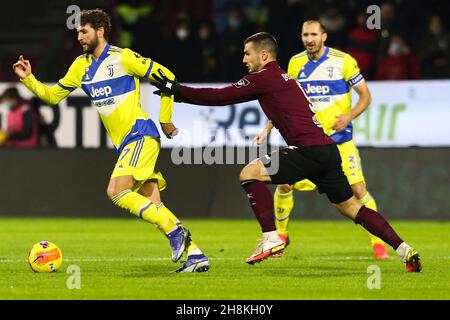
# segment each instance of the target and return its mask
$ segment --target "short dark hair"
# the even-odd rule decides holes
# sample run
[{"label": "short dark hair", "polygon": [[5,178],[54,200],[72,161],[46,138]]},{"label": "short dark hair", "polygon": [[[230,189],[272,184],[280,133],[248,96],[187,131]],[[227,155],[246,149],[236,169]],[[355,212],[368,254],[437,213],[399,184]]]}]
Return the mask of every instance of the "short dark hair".
[{"label": "short dark hair", "polygon": [[273,35],[267,32],[259,32],[248,37],[244,42],[244,44],[251,42],[254,44],[257,50],[265,49],[269,51],[272,56],[272,57],[276,58],[277,57],[278,49],[277,41]]},{"label": "short dark hair", "polygon": [[322,33],[327,33],[327,31],[324,25],[318,20],[306,20],[302,25],[302,29],[304,24],[310,24],[315,23],[319,24],[320,29]]},{"label": "short dark hair", "polygon": [[17,88],[15,87],[9,87],[11,88],[7,88],[0,97],[0,101],[1,101],[6,98],[9,99],[16,99],[21,100],[21,97],[19,93]]},{"label": "short dark hair", "polygon": [[80,25],[83,26],[89,23],[97,31],[100,27],[104,27],[104,38],[108,41],[111,28],[111,19],[107,13],[100,9],[95,9],[91,10],[85,10],[81,11],[80,16]]}]

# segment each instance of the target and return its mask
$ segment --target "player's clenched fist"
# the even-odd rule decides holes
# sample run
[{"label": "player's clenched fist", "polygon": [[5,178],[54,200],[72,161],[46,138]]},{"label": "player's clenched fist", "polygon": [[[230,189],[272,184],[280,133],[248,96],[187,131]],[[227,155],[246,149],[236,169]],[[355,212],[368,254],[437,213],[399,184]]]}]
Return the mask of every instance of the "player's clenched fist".
[{"label": "player's clenched fist", "polygon": [[13,65],[13,69],[16,74],[20,79],[24,79],[25,78],[32,73],[31,66],[29,60],[25,60],[21,54],[19,57],[19,60],[14,64]]}]

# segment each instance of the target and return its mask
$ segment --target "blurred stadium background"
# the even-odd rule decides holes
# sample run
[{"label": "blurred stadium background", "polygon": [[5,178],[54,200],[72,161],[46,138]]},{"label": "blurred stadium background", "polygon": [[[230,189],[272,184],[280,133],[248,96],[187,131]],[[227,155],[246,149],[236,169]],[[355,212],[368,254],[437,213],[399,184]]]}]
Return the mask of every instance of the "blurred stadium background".
[{"label": "blurred stadium background", "polygon": [[[99,0],[81,1],[49,0],[41,3],[30,1],[21,2],[19,9],[13,2],[2,3],[0,23],[0,92],[15,85],[25,98],[31,98],[30,93],[18,83],[10,67],[21,53],[32,62],[33,73],[43,82],[55,83],[81,51],[74,31],[66,29],[67,7],[74,3],[83,8],[101,8],[111,14],[113,24],[111,44],[128,47],[167,66],[175,73],[181,82],[218,84],[237,81],[246,71],[242,64],[242,42],[250,34],[263,30],[272,32],[279,41],[281,66],[287,68],[289,57],[303,50],[299,35],[301,21],[317,17],[328,29],[329,35],[326,45],[349,52],[357,59],[372,92],[374,102],[369,109],[355,124],[355,140],[361,147],[361,155],[369,188],[376,199],[381,212],[387,212],[390,219],[449,219],[450,169],[450,105],[448,97],[450,90],[450,8],[448,0],[404,1],[259,0],[119,1]],[[3,186],[0,204],[0,216],[72,216],[131,217],[112,205],[106,196],[105,189],[115,161],[115,154],[100,125],[100,120],[82,92],[76,92],[54,109],[35,101],[53,138],[36,149],[0,148],[0,175]],[[184,143],[183,137],[192,127],[192,121],[198,121],[217,134],[224,134],[224,129],[242,129],[248,137],[259,131],[267,121],[254,102],[220,109],[195,108],[179,105],[175,106],[174,123],[180,127],[181,137],[172,141],[163,138],[160,166],[168,181],[168,189],[163,194],[164,201],[181,217],[254,218],[245,197],[238,184],[238,174],[243,164],[222,165],[218,164],[174,165],[171,160],[173,147]],[[323,197],[314,192],[298,193],[294,194],[301,219],[341,219]],[[381,30],[367,30],[365,8],[374,4],[381,8]],[[150,86],[143,83],[142,95],[145,106],[153,115],[157,105]],[[248,149],[251,140],[242,136],[236,141],[214,141],[215,145]],[[389,46],[395,41],[406,49],[401,60],[389,59]],[[4,128],[7,109],[0,106],[0,126]],[[188,148],[204,148],[205,144],[196,145],[186,144]],[[300,216],[294,211],[294,219]]]}]

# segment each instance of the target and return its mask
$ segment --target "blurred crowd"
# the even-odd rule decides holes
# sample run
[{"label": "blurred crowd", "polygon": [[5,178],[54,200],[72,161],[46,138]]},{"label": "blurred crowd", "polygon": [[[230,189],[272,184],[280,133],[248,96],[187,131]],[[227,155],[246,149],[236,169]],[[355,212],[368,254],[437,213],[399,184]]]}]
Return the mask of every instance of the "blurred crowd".
[{"label": "blurred crowd", "polygon": [[[242,64],[243,39],[258,31],[270,31],[277,39],[280,47],[279,60],[282,67],[286,68],[291,56],[303,50],[300,35],[302,21],[310,19],[319,19],[328,31],[327,45],[348,52],[356,58],[366,80],[437,79],[450,78],[450,29],[448,17],[450,17],[450,2],[443,0],[348,0],[344,1],[328,0],[115,0],[105,9],[112,17],[113,28],[110,42],[121,47],[128,47],[167,66],[184,82],[228,82],[238,80],[246,71]],[[59,47],[63,52],[52,56],[63,57],[58,65],[65,69],[81,51],[74,31],[65,30],[65,44]],[[366,23],[369,16],[366,12],[369,5],[377,5],[380,10],[380,29],[368,30]],[[54,81],[63,75],[59,67],[46,68],[40,77],[45,81]]]},{"label": "blurred crowd", "polygon": [[[302,21],[316,18],[326,27],[328,34],[326,45],[345,51],[355,57],[365,78],[372,80],[450,79],[450,2],[445,0],[265,0],[92,0],[91,7],[99,6],[111,15],[113,27],[109,43],[122,47],[127,47],[170,68],[181,82],[229,82],[236,81],[247,72],[242,63],[243,40],[251,34],[261,31],[271,32],[278,40],[280,65],[286,70],[290,57],[304,50],[300,35]],[[65,3],[49,0],[46,9],[41,7],[43,18],[32,20],[33,12],[25,19],[19,21],[5,15],[0,21],[16,30],[15,34],[1,33],[0,49],[0,81],[18,81],[10,68],[20,53],[32,60],[33,70],[43,82],[54,82],[63,76],[64,72],[81,51],[75,32],[61,25],[66,18]],[[36,97],[29,101],[21,97],[16,88],[12,87],[1,93],[0,102],[9,107],[5,130],[0,130],[0,146],[55,146],[54,130],[59,118],[59,113],[54,114],[54,121],[49,124],[44,122],[39,110],[41,103]],[[366,12],[370,5],[376,5],[380,13],[380,28],[368,29],[367,22],[375,11]],[[43,16],[58,4],[54,18],[50,24],[51,15]],[[370,21],[377,23],[377,19],[372,16]],[[43,19],[49,23],[42,24]]]},{"label": "blurred crowd", "polygon": [[[216,0],[156,1],[122,0],[115,7],[116,40],[119,46],[128,47],[149,56],[173,69],[182,82],[208,82],[235,81],[245,73],[242,63],[243,39],[257,31],[270,31],[278,39],[280,50],[280,63],[285,69],[291,56],[303,50],[300,35],[301,22],[308,19],[319,19],[328,30],[327,45],[347,52],[356,58],[365,77],[370,80],[432,79],[450,78],[450,31],[443,18],[450,16],[448,1],[433,1],[397,0],[393,1],[269,0]],[[380,10],[380,29],[367,29],[367,6],[377,4]]]}]

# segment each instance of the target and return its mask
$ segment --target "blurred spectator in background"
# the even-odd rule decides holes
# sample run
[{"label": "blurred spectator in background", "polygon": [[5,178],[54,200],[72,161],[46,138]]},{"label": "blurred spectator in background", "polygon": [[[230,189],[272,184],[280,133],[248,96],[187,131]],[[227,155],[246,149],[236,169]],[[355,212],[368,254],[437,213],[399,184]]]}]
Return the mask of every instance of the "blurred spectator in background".
[{"label": "blurred spectator in background", "polygon": [[252,28],[251,32],[258,32],[265,31],[269,12],[269,9],[267,5],[268,0],[246,0],[243,9],[244,14],[246,19],[251,26],[252,24]]},{"label": "blurred spectator in background", "polygon": [[367,17],[365,13],[359,13],[356,18],[356,26],[350,30],[348,37],[347,52],[355,58],[358,62],[361,72],[368,81],[374,78],[375,70],[374,71],[375,63],[376,50],[378,35],[374,30],[369,30],[366,26]]},{"label": "blurred spectator in background", "polygon": [[228,20],[229,11],[234,8],[236,8],[242,5],[242,0],[212,0],[215,29],[219,35],[223,33],[227,29],[229,25]]},{"label": "blurred spectator in background", "polygon": [[199,81],[212,82],[216,81],[218,72],[218,63],[217,58],[218,54],[217,39],[217,35],[215,32],[211,23],[207,21],[202,21],[199,25],[197,32],[198,40],[200,49],[201,61],[200,76]]},{"label": "blurred spectator in background", "polygon": [[[330,46],[348,51],[357,58],[366,79],[374,79],[381,58],[385,57],[393,33],[400,34],[419,58],[425,78],[450,78],[448,22],[445,18],[450,17],[450,1],[444,0],[237,0],[91,0],[88,6],[102,8],[111,13],[113,28],[110,38],[121,47],[128,47],[174,69],[180,80],[192,82],[232,82],[246,70],[239,63],[242,57],[241,43],[248,35],[260,31],[269,31],[278,39],[280,65],[286,67],[291,56],[296,53],[299,43],[291,39],[299,39],[298,23],[310,19],[318,19],[328,28]],[[10,15],[13,5],[6,1],[2,6],[0,23],[4,25],[0,30],[0,81],[16,81],[10,70],[19,48],[35,61],[34,71],[42,74],[42,81],[55,82],[62,76],[59,71],[69,65],[80,53],[78,40],[73,35],[74,31],[60,26],[67,18],[66,7],[58,0],[50,0],[40,3],[30,2],[21,13],[21,19],[16,19]],[[367,7],[372,4],[380,6],[381,30],[370,30],[365,27],[361,12],[366,12]],[[180,23],[180,18],[186,14],[188,23]],[[427,20],[437,12],[441,18],[437,16]],[[206,36],[211,29],[213,36]],[[11,10],[7,9],[9,3]]]},{"label": "blurred spectator in background", "polygon": [[46,104],[43,101],[36,97],[32,97],[29,102],[31,109],[37,114],[39,126],[38,125],[39,139],[39,147],[57,147],[56,139],[54,134],[60,122],[60,107],[51,106],[50,109],[53,116],[52,120],[49,124],[45,121],[40,111],[41,107]]},{"label": "blurred spectator in background", "polygon": [[153,57],[158,56],[159,45],[154,45],[160,43],[162,38],[160,30],[161,20],[157,14],[159,10],[157,6],[149,1],[137,0],[121,0],[116,8],[118,25],[120,26],[118,36],[118,42],[120,47],[129,48],[145,56],[151,55]]},{"label": "blurred spectator in background", "polygon": [[[206,20],[212,22],[213,20],[213,4],[214,0],[146,0],[148,1],[157,2],[160,8],[161,14],[163,20],[159,28],[164,35],[168,35],[173,33],[177,26],[179,21],[179,16],[188,13],[193,22]],[[230,0],[223,0],[223,2],[230,2]]]},{"label": "blurred spectator in background", "polygon": [[388,46],[389,46],[390,38],[395,28],[395,9],[392,3],[387,2],[381,5],[380,13],[381,27],[380,36],[378,42],[377,63],[379,64],[380,60],[384,55],[387,50]]},{"label": "blurred spectator in background", "polygon": [[415,44],[414,41],[417,37],[417,33],[423,30],[423,23],[426,19],[427,14],[426,13],[427,8],[430,7],[432,0],[389,0],[388,3],[390,3],[394,14],[393,20],[391,22],[391,29],[396,33],[403,35],[408,43]]},{"label": "blurred spectator in background", "polygon": [[418,59],[414,53],[413,54],[405,42],[403,37],[398,34],[393,34],[390,40],[387,54],[381,59],[377,69],[376,78],[378,80],[400,80],[421,79],[421,73]]},{"label": "blurred spectator in background", "polygon": [[421,59],[424,78],[430,79],[433,78],[450,78],[450,35],[443,27],[442,19],[437,14],[430,17],[427,30],[421,41]]},{"label": "blurred spectator in background", "polygon": [[170,45],[165,48],[166,52],[164,55],[163,62],[170,66],[171,69],[179,80],[183,82],[194,82],[201,81],[201,75],[199,71],[201,68],[201,61],[200,48],[198,40],[191,16],[188,12],[183,11],[178,14],[175,29],[168,40]]},{"label": "blurred spectator in background", "polygon": [[274,35],[278,42],[279,51],[278,54],[278,60],[281,66],[286,69],[291,56],[297,53],[298,47],[302,45],[300,36],[301,32],[299,26],[302,21],[306,20],[306,17],[311,17],[306,15],[307,7],[303,1],[295,0],[268,0],[268,14],[266,30],[267,31]]},{"label": "blurred spectator in background", "polygon": [[0,142],[2,146],[14,147],[35,148],[39,146],[39,116],[35,109],[31,108],[29,102],[21,97],[17,89],[13,87],[6,89],[1,97],[1,102],[9,108],[9,112],[7,118],[7,130],[2,132],[2,138]]},{"label": "blurred spectator in background", "polygon": [[243,53],[243,48],[242,43],[247,38],[250,33],[248,27],[243,18],[242,13],[238,8],[232,8],[228,13],[228,26],[220,38],[220,56],[221,80],[226,81],[234,81],[239,79],[244,71],[244,67],[242,63]]},{"label": "blurred spectator in background", "polygon": [[325,10],[323,14],[320,15],[319,20],[323,25],[326,29],[328,34],[328,41],[327,45],[331,47],[343,50],[347,38],[346,29],[346,20],[345,16],[340,13],[336,7],[330,7]]}]

